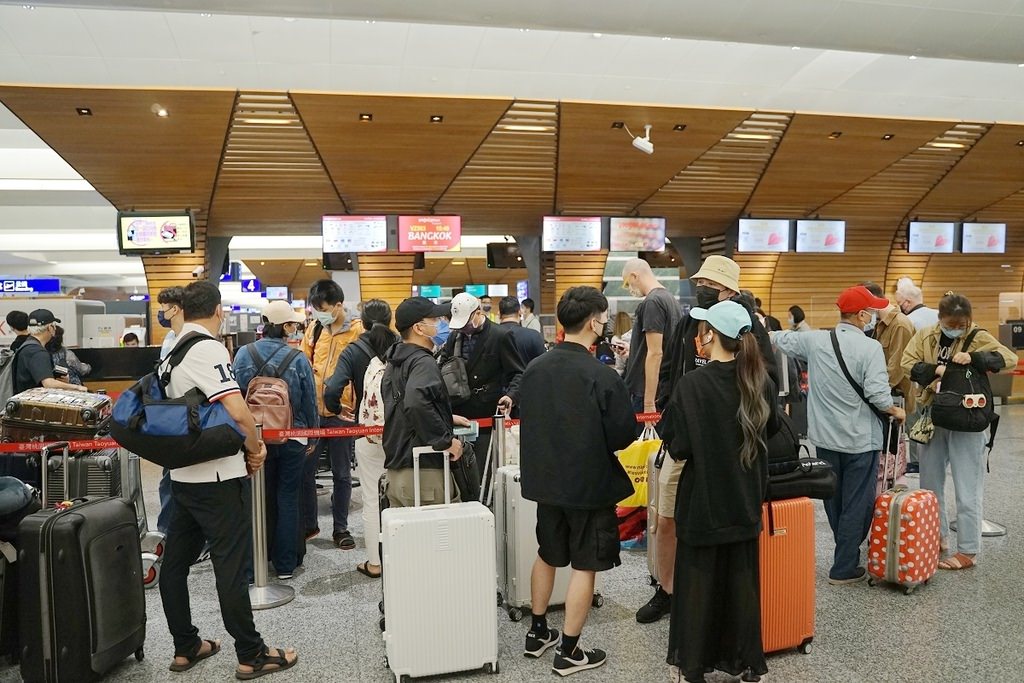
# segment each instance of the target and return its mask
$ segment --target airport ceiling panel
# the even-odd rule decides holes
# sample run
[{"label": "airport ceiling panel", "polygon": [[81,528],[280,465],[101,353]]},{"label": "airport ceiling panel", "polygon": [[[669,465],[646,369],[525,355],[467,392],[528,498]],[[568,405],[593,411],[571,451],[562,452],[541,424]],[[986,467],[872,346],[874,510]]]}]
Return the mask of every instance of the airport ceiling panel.
[{"label": "airport ceiling panel", "polygon": [[880,172],[815,211],[823,217],[848,217],[857,216],[875,219],[890,217],[896,227],[921,201],[955,166],[985,134],[990,127],[986,124],[960,123],[953,126]]},{"label": "airport ceiling panel", "polygon": [[754,112],[665,184],[637,209],[641,215],[663,215],[669,217],[670,233],[703,236],[721,234],[741,215],[786,131],[793,115],[785,113]]},{"label": "airport ceiling panel", "polygon": [[342,199],[352,213],[428,213],[513,103],[510,99],[479,99],[317,94],[292,92],[292,100]]},{"label": "airport ceiling panel", "polygon": [[238,93],[214,195],[209,228],[211,235],[251,234],[319,234],[322,214],[344,213],[345,209],[287,93],[245,92]]},{"label": "airport ceiling panel", "polygon": [[48,145],[57,152],[100,193],[119,209],[148,209],[193,208],[200,213],[207,210],[234,101],[234,91],[147,90],[0,86],[0,100]]},{"label": "airport ceiling panel", "polygon": [[[994,205],[1024,189],[1024,125],[997,124],[990,129],[915,209],[923,217],[944,217],[952,220],[969,219],[979,210]],[[1011,215],[1022,216],[1019,211]]]},{"label": "airport ceiling panel", "polygon": [[275,259],[269,258],[264,260],[246,259],[243,263],[264,286],[286,286],[293,290],[308,289],[314,281],[329,276],[322,268],[319,259]]},{"label": "airport ceiling panel", "polygon": [[[632,105],[615,105],[562,102],[560,120],[557,211],[567,214],[629,214],[684,168],[721,140],[753,112],[746,110],[715,110]],[[646,125],[652,125],[651,138],[656,153],[649,155],[633,148],[630,135],[644,137]]]},{"label": "airport ceiling panel", "polygon": [[461,287],[467,284],[493,284],[528,279],[527,269],[487,269],[485,258],[469,257],[466,258],[429,258],[425,260],[425,267],[414,272],[413,284],[437,284],[448,287]]},{"label": "airport ceiling panel", "polygon": [[805,216],[876,174],[949,129],[949,122],[904,120],[796,114],[747,207],[752,216],[800,217]]},{"label": "airport ceiling panel", "polygon": [[559,104],[555,102],[517,100],[512,104],[449,186],[433,208],[437,214],[456,213],[463,215],[463,233],[491,234],[498,232],[530,233],[539,229],[540,216],[553,211],[560,126]]}]

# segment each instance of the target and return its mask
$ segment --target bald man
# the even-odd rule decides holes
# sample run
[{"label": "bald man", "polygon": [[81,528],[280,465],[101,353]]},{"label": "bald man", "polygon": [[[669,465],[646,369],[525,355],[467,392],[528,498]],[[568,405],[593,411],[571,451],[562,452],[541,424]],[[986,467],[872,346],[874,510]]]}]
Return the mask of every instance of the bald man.
[{"label": "bald man", "polygon": [[665,346],[682,314],[681,306],[675,297],[666,290],[655,277],[649,264],[644,259],[634,258],[626,262],[622,272],[623,285],[633,297],[643,298],[635,313],[630,348],[624,379],[630,391],[634,409],[638,412],[655,412],[659,374]]}]

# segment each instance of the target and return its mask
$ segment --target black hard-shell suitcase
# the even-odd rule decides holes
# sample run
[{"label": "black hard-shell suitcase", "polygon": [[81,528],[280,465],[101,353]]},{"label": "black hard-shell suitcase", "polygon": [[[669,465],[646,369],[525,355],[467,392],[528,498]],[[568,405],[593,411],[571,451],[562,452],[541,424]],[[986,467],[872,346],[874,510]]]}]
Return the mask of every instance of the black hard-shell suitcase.
[{"label": "black hard-shell suitcase", "polygon": [[[44,509],[26,518],[19,527],[20,631],[21,675],[27,683],[50,683],[95,681],[132,654],[142,660],[146,617],[139,532],[134,508],[122,498],[82,499],[63,511],[46,508],[44,492]],[[47,463],[53,450],[62,451],[66,463],[68,455],[66,442],[42,450],[42,462]],[[47,467],[43,466],[44,490]]]}]

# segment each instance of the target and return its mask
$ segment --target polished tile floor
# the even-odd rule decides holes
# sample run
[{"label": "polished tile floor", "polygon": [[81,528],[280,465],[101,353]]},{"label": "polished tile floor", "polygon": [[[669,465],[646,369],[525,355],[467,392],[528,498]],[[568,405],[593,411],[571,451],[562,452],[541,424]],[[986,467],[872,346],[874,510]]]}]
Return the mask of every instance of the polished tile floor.
[{"label": "polished tile floor", "polygon": [[[944,572],[909,597],[886,587],[833,587],[824,582],[833,546],[824,513],[818,504],[817,630],[811,654],[788,653],[769,657],[769,682],[1019,681],[1024,679],[1024,513],[1020,492],[1024,487],[1024,405],[1000,408],[1004,416],[986,487],[986,516],[1009,527],[1007,537],[985,539],[980,566],[967,572]],[[267,680],[383,682],[393,680],[383,661],[384,650],[378,625],[379,583],[357,574],[355,564],[364,558],[361,537],[356,551],[337,551],[326,534],[310,543],[305,571],[292,580],[298,594],[292,604],[256,614],[256,624],[271,645],[295,645],[301,652],[298,667]],[[609,650],[607,666],[576,675],[574,679],[613,682],[667,681],[665,657],[668,622],[641,626],[634,621],[634,612],[650,595],[644,554],[624,553],[622,566],[606,574],[604,607],[592,611],[583,642]],[[230,642],[220,619],[211,568],[206,562],[193,570],[193,612],[203,637],[225,639],[225,651],[185,674],[168,673],[172,647],[156,590],[147,593],[149,622],[145,662],[126,661],[107,678],[112,681],[224,681],[232,678],[234,660]],[[491,676],[477,673],[428,679],[470,681],[551,681],[550,654],[540,661],[524,659],[521,649],[526,623],[513,623],[498,610],[501,673]],[[154,470],[146,471],[149,510],[156,511]],[[321,496],[321,529],[331,528],[327,496]],[[354,534],[362,537],[358,494],[352,512]],[[18,681],[17,669],[0,669],[0,681]],[[550,621],[559,627],[562,616],[555,612]],[[722,676],[709,676],[710,681],[737,680]]]}]

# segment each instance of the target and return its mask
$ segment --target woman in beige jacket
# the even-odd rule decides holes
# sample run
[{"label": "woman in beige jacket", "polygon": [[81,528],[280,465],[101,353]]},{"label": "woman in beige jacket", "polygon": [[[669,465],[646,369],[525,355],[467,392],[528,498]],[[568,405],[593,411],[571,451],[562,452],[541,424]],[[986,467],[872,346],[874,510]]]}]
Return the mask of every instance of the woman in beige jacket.
[{"label": "woman in beige jacket", "polygon": [[[944,501],[945,475],[947,462],[951,468],[957,503],[957,553],[940,561],[939,568],[951,570],[973,567],[980,551],[985,461],[985,433],[956,431],[936,426],[932,438],[920,451],[920,480],[922,488],[934,491],[939,501],[942,552],[947,552],[949,531]],[[930,405],[948,364],[969,365],[982,372],[996,372],[1016,366],[1018,359],[1015,352],[1000,344],[991,334],[974,324],[971,304],[966,297],[949,292],[939,301],[939,324],[918,330],[903,353],[902,366],[921,389],[918,395],[919,405],[923,408]],[[962,348],[969,337],[969,348]]]}]

